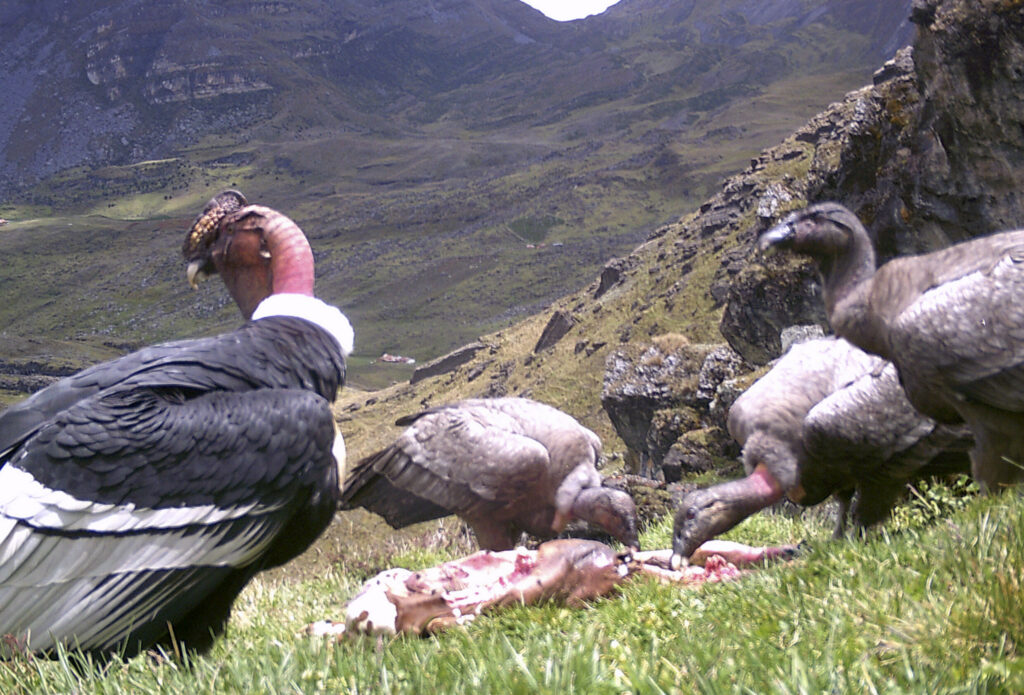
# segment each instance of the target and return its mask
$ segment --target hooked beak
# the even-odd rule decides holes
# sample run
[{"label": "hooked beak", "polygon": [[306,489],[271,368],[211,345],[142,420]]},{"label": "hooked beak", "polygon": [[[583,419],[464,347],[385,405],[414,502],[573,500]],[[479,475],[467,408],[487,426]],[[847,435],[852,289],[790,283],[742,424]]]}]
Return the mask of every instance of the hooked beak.
[{"label": "hooked beak", "polygon": [[678,553],[673,553],[670,560],[670,568],[674,571],[678,571],[689,565],[689,559]]},{"label": "hooked beak", "polygon": [[201,263],[197,261],[194,261],[189,263],[186,271],[188,283],[193,290],[197,290],[199,283],[207,277],[206,273],[202,272]]},{"label": "hooked beak", "polygon": [[793,225],[787,221],[785,221],[776,225],[765,232],[759,237],[758,244],[758,250],[763,253],[771,250],[777,246],[782,245],[791,240],[795,232]]}]

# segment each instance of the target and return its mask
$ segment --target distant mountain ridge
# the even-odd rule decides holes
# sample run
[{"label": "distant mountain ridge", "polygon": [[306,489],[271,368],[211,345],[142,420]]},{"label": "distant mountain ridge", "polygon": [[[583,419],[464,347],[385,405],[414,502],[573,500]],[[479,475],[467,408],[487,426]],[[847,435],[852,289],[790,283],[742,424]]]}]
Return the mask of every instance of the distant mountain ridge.
[{"label": "distant mountain ridge", "polygon": [[[472,127],[500,127],[514,121],[557,120],[563,110],[623,96],[651,81],[694,78],[701,70],[651,53],[664,51],[691,52],[696,44],[734,50],[753,41],[785,42],[812,23],[825,23],[866,38],[862,45],[825,47],[823,64],[856,58],[878,62],[909,41],[908,2],[761,0],[680,1],[623,0],[604,14],[568,24],[552,21],[518,0],[431,0],[220,2],[209,0],[105,0],[83,3],[72,0],[6,0],[0,14],[0,190],[1,196],[69,166],[119,164],[165,156],[212,133],[238,134],[250,129],[281,138],[293,127],[382,131],[415,129],[448,117]],[[271,117],[299,99],[306,103],[280,122]],[[516,96],[490,101],[497,90]],[[787,70],[784,61],[773,61],[772,70]]]}]

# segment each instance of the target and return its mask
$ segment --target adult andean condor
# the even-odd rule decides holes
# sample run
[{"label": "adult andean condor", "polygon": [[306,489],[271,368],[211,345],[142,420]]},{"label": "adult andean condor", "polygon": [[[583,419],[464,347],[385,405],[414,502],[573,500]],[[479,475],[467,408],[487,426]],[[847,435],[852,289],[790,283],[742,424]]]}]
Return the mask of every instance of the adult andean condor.
[{"label": "adult andean condor", "polygon": [[234,598],[258,571],[287,562],[306,549],[331,521],[339,497],[339,457],[345,455],[329,408],[345,377],[345,357],[352,349],[352,329],[343,314],[313,297],[313,259],[307,239],[290,219],[266,207],[248,206],[240,193],[229,191],[216,196],[192,225],[184,246],[190,283],[218,272],[248,321],[236,331],[219,336],[157,345],[93,367],[51,385],[0,414],[0,624],[7,655],[18,649],[51,654],[59,644],[104,656],[115,652],[130,656],[152,646],[172,643],[202,652],[225,628]]},{"label": "adult andean condor", "polygon": [[407,427],[390,446],[359,461],[352,470],[342,492],[342,508],[363,507],[384,517],[394,529],[456,513],[473,528],[481,548],[498,551],[512,548],[522,532],[547,539],[562,531],[568,521],[576,517],[596,524],[629,547],[638,548],[636,512],[632,498],[625,492],[604,486],[595,465],[601,451],[600,439],[571,416],[551,406],[526,398],[469,399],[436,407],[399,419],[396,424]]},{"label": "adult andean condor", "polygon": [[873,244],[861,222],[851,211],[838,203],[821,203],[793,213],[760,237],[760,247],[787,249],[813,258],[822,273],[824,299],[829,320],[836,333],[867,351],[893,361],[913,407],[943,423],[966,422],[976,439],[971,455],[972,475],[983,489],[993,491],[1024,480],[1024,304],[1024,230],[1009,231],[966,241],[931,253],[894,259],[876,269]]}]

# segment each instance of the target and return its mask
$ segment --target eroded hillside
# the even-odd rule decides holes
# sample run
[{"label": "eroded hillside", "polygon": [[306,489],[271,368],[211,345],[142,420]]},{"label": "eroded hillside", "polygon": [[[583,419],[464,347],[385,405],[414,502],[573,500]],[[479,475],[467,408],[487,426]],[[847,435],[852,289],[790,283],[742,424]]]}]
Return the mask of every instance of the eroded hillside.
[{"label": "eroded hillside", "polygon": [[[373,388],[409,378],[411,369],[372,362],[385,351],[426,360],[534,314],[558,298],[587,284],[610,257],[626,255],[655,229],[711,196],[726,177],[868,75],[909,33],[909,0],[878,4],[869,12],[861,0],[676,2],[623,0],[609,14],[563,25],[549,20],[515,0],[344,2],[211,3],[132,0],[38,3],[16,0],[0,6],[0,214],[11,222],[0,230],[0,251],[9,261],[0,275],[5,295],[0,323],[12,338],[80,343],[83,355],[223,330],[238,321],[227,296],[213,288],[191,295],[182,281],[177,236],[209,196],[230,185],[293,216],[310,235],[318,255],[318,292],[350,314],[358,332],[351,381]],[[30,354],[0,354],[0,359],[39,360],[65,347]]]}]

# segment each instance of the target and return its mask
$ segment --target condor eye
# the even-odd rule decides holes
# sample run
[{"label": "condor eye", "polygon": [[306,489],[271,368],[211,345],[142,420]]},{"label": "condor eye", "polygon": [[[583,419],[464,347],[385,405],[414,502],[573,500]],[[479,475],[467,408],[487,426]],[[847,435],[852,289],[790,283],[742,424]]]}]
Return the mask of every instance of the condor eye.
[{"label": "condor eye", "polygon": [[697,511],[696,507],[691,507],[686,510],[685,519],[688,521],[694,520],[697,515]]}]

